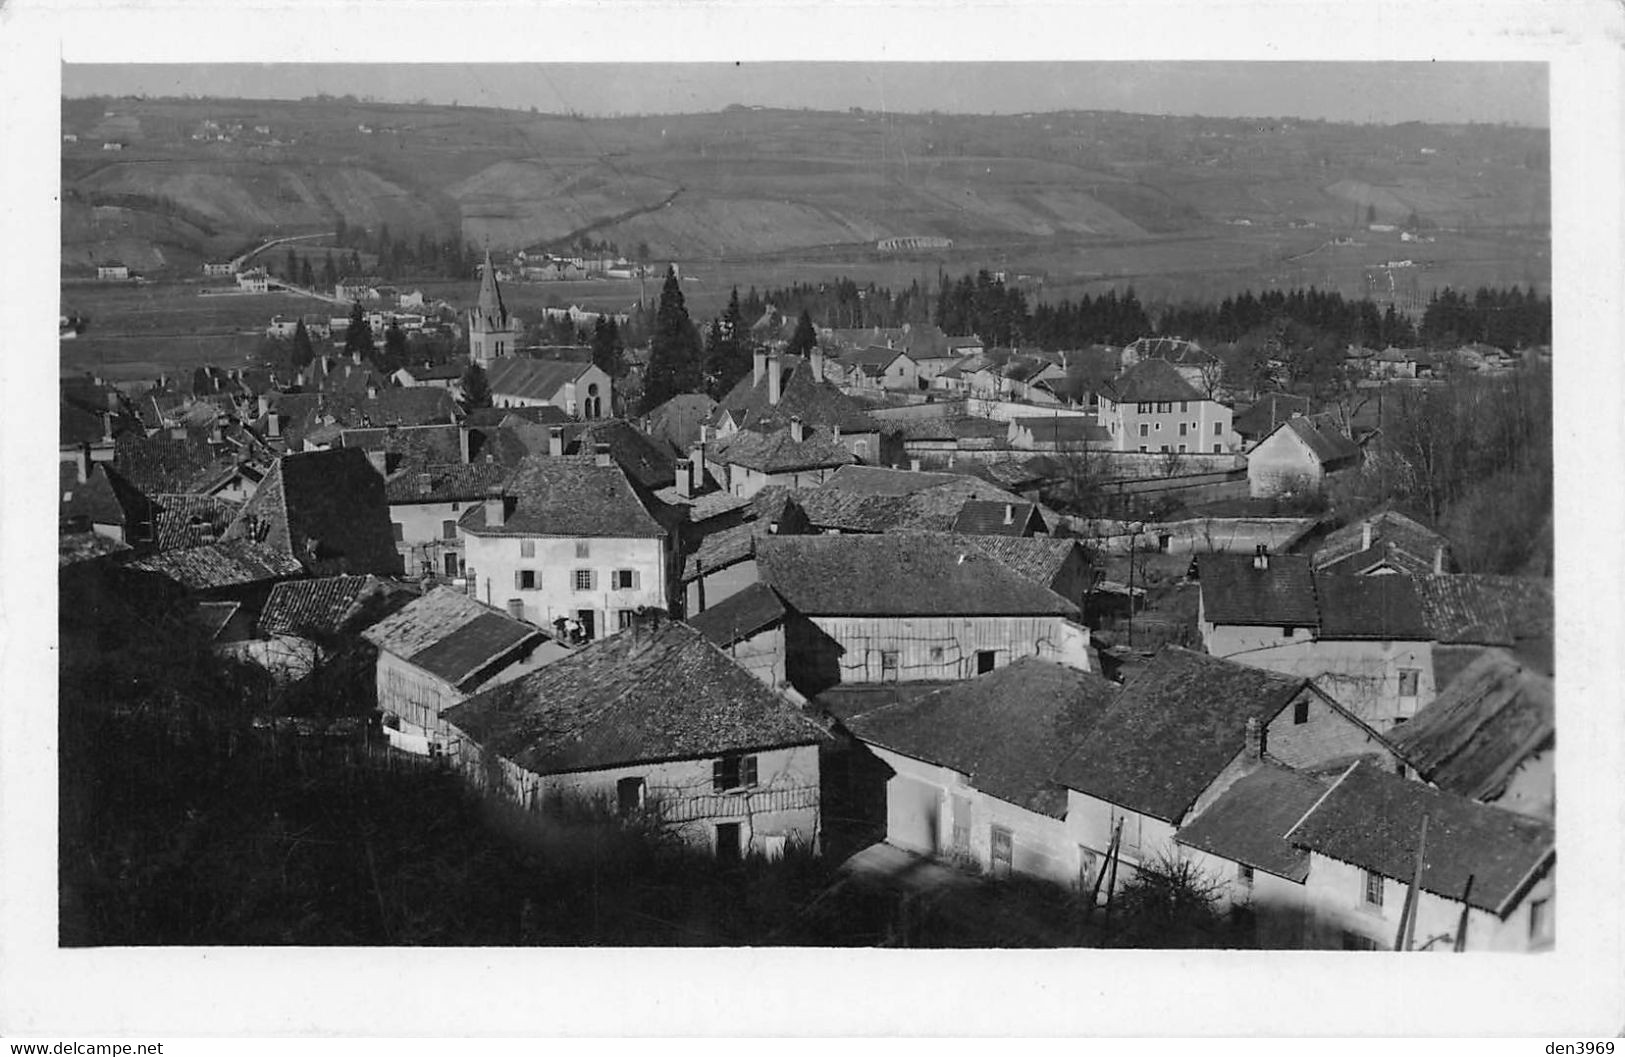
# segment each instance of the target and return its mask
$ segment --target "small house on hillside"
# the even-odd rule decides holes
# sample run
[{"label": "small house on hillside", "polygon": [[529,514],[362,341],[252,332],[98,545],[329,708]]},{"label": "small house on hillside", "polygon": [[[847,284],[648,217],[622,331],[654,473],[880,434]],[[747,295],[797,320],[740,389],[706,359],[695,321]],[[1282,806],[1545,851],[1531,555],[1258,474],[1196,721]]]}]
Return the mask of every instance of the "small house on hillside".
[{"label": "small house on hillside", "polygon": [[1322,489],[1329,474],[1359,466],[1362,458],[1361,447],[1340,430],[1328,415],[1291,417],[1265,437],[1248,453],[1247,464],[1250,496],[1269,497],[1291,494],[1316,494]]},{"label": "small house on hillside", "polygon": [[515,679],[568,655],[571,651],[532,625],[515,620],[452,588],[440,587],[369,627],[362,635],[377,648],[377,699],[389,745],[407,752],[432,755],[453,751],[450,728],[441,720],[441,712],[480,690]]},{"label": "small house on hillside", "polygon": [[793,844],[817,849],[821,837],[819,750],[827,735],[798,706],[768,688],[691,627],[678,622],[662,622],[599,641],[526,676],[479,693],[443,713],[459,745],[456,756],[460,769],[482,788],[543,813],[585,804],[620,816],[648,818],[676,833],[685,843],[731,860],[748,854],[777,857]]},{"label": "small house on hillside", "polygon": [[1069,839],[1066,828],[1067,790],[1053,778],[1056,767],[1084,738],[1104,713],[1117,688],[1098,675],[1029,656],[1000,669],[918,698],[870,710],[848,720],[847,727],[893,772],[886,785],[886,843],[920,854],[939,857],[998,876],[1020,873],[1067,885],[1089,884],[1098,866]]}]

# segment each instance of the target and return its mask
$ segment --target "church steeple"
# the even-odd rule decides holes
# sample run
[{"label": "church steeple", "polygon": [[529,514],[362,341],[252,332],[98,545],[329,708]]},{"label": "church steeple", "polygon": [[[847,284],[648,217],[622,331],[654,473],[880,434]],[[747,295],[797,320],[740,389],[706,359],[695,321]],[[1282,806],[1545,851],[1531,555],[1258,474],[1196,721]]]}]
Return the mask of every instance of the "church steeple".
[{"label": "church steeple", "polygon": [[487,246],[478,302],[468,313],[469,346],[471,359],[486,368],[496,359],[514,354],[517,349],[519,324],[517,320],[509,316],[502,300],[490,251]]}]

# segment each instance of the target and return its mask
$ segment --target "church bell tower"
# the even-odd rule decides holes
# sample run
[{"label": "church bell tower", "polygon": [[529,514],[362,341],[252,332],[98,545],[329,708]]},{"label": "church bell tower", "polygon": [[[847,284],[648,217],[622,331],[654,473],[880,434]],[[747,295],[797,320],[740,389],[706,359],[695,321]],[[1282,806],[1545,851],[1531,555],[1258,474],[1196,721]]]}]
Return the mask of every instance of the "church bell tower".
[{"label": "church bell tower", "polygon": [[480,291],[477,306],[469,311],[468,328],[471,360],[483,368],[488,368],[494,360],[515,354],[519,335],[517,321],[509,315],[502,301],[491,256],[488,248],[485,257]]}]

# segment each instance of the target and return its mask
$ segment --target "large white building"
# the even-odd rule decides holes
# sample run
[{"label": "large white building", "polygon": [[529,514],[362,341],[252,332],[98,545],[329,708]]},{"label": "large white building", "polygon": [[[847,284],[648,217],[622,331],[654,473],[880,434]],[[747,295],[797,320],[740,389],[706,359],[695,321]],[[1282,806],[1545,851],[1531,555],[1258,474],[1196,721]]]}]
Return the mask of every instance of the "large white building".
[{"label": "large white building", "polygon": [[612,461],[605,446],[591,457],[532,455],[521,463],[503,488],[466,510],[457,524],[464,540],[464,571],[477,598],[514,616],[581,641],[627,628],[639,610],[667,607],[673,535],[654,515],[622,468]]}]

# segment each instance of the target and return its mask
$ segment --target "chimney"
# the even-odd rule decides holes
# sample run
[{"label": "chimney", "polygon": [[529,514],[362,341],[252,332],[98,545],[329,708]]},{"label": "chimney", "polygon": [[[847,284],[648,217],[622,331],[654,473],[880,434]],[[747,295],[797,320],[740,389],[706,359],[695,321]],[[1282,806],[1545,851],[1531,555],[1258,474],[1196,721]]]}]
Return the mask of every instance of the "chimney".
[{"label": "chimney", "polygon": [[1368,550],[1371,548],[1373,540],[1372,523],[1368,520],[1362,523],[1362,536],[1361,551]]},{"label": "chimney", "polygon": [[458,427],[460,460],[465,465],[471,463],[471,431],[468,425],[460,423]]},{"label": "chimney", "polygon": [[214,445],[220,445],[224,444],[224,429],[221,421],[217,418],[214,423],[211,432],[210,439],[210,443]]},{"label": "chimney", "polygon": [[825,380],[823,353],[820,346],[815,346],[810,353],[811,368],[813,381],[820,382]]},{"label": "chimney", "polygon": [[[356,366],[360,366],[362,362],[362,354],[359,347],[352,352],[351,359],[352,364]],[[348,375],[348,368],[345,374]]]},{"label": "chimney", "polygon": [[273,438],[280,438],[281,434],[280,425],[280,412],[272,411],[267,414],[266,419],[267,424],[266,428],[268,437]]},{"label": "chimney", "polygon": [[295,382],[295,386],[302,389],[306,383],[305,371],[301,370],[296,373]]},{"label": "chimney", "polygon": [[104,412],[100,415],[103,427],[103,435],[102,439],[103,443],[110,443],[113,441],[112,422],[112,414]]},{"label": "chimney", "polygon": [[918,473],[921,469],[921,463],[920,458],[910,458],[910,470]]},{"label": "chimney", "polygon": [[259,417],[263,417],[269,412],[269,399],[267,394],[262,393],[258,395],[258,413]]},{"label": "chimney", "polygon": [[1014,524],[1014,508],[1013,504],[1007,502],[1004,506],[1004,513],[1003,524],[1007,526]]},{"label": "chimney", "polygon": [[88,443],[80,446],[75,458],[76,468],[76,478],[78,483],[82,484],[87,482],[92,462],[91,448]]},{"label": "chimney", "polygon": [[174,426],[169,429],[168,434],[170,439],[176,441],[185,441],[187,438],[187,432],[184,426]]},{"label": "chimney", "polygon": [[767,354],[765,350],[757,349],[753,355],[753,386],[760,385],[766,372],[767,360]]},{"label": "chimney", "polygon": [[792,440],[798,443],[804,442],[805,437],[805,431],[803,422],[799,415],[792,415],[790,421],[790,431]]},{"label": "chimney", "polygon": [[506,499],[499,487],[488,490],[485,502],[485,523],[487,528],[500,528],[505,526]]},{"label": "chimney", "polygon": [[595,462],[597,466],[604,467],[609,467],[612,463],[609,444],[600,443],[594,445],[595,455]]},{"label": "chimney", "polygon": [[1266,545],[1258,545],[1256,549],[1253,561],[1253,568],[1259,570],[1267,570],[1269,565],[1269,561],[1267,549]]},{"label": "chimney", "polygon": [[1436,546],[1434,559],[1433,570],[1434,574],[1441,574],[1445,573],[1445,565],[1446,549],[1442,544]]},{"label": "chimney", "polygon": [[768,396],[770,406],[777,406],[781,399],[782,378],[781,361],[776,350],[768,358]]},{"label": "chimney", "polygon": [[561,457],[564,453],[563,429],[559,426],[551,426],[549,432],[549,454],[553,457]]},{"label": "chimney", "polygon": [[693,492],[692,465],[690,459],[677,459],[675,463],[675,483],[678,496],[685,499],[691,497]]},{"label": "chimney", "polygon": [[367,398],[370,400],[376,400],[378,397],[378,387],[374,383],[369,383],[367,387]]},{"label": "chimney", "polygon": [[381,449],[375,449],[366,451],[366,456],[376,472],[382,477],[387,477],[387,453]]},{"label": "chimney", "polygon": [[833,440],[838,443],[842,441],[842,434],[840,424],[833,424],[831,427]]},{"label": "chimney", "polygon": [[1257,717],[1248,717],[1245,730],[1245,742],[1246,758],[1251,761],[1262,761],[1265,749],[1265,736],[1263,728]]},{"label": "chimney", "polygon": [[417,486],[418,490],[421,495],[427,495],[433,490],[432,475],[426,472],[421,472],[417,474]]}]

